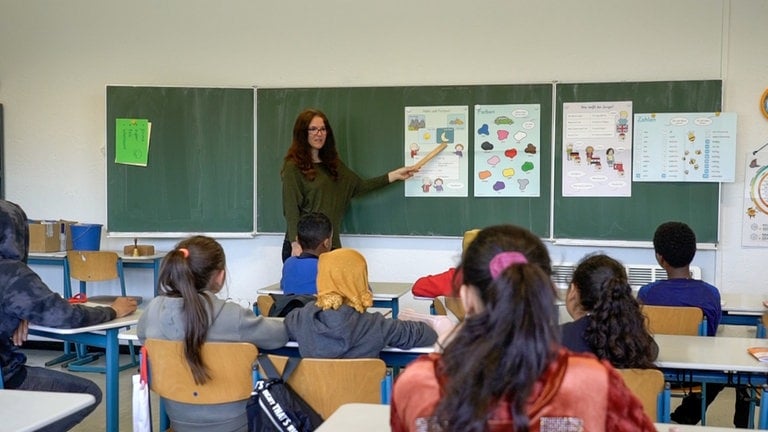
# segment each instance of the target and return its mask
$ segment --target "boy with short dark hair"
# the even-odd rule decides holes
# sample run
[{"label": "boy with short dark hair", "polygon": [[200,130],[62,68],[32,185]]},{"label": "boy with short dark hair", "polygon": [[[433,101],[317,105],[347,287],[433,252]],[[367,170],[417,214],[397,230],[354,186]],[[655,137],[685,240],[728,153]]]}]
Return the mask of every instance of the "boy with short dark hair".
[{"label": "boy with short dark hair", "polygon": [[[722,316],[720,294],[717,288],[701,280],[691,279],[690,265],[696,253],[696,240],[695,233],[687,224],[680,222],[667,222],[660,225],[654,235],[653,242],[657,263],[666,270],[668,279],[656,281],[643,286],[638,293],[638,299],[641,303],[649,305],[699,307],[707,318],[707,336],[715,336]],[[682,424],[697,424],[701,417],[700,394],[692,394],[685,397],[682,403],[671,415],[672,421]],[[746,428],[748,424],[749,398],[744,387],[736,387],[735,410],[733,421],[736,427]],[[706,384],[707,407],[725,386],[720,384]]]},{"label": "boy with short dark hair", "polygon": [[331,247],[332,227],[330,220],[323,213],[313,212],[303,215],[300,219],[297,226],[297,240],[302,249],[302,253],[298,256],[288,258],[283,265],[282,278],[280,284],[284,294],[294,294],[317,295],[316,285],[318,256],[322,253],[329,251]]}]

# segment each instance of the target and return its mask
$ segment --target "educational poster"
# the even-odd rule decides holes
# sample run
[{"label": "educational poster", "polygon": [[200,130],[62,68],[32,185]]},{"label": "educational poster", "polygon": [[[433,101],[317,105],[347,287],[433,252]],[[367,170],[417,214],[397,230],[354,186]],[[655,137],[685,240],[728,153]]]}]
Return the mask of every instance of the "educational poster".
[{"label": "educational poster", "polygon": [[562,185],[563,197],[631,197],[632,133],[632,101],[615,101],[613,102],[580,102],[563,104],[563,162]]},{"label": "educational poster", "polygon": [[[760,163],[759,159],[750,152],[746,158],[744,199],[743,203],[742,246],[768,247],[768,165]],[[763,157],[763,161],[768,161],[767,157]]]},{"label": "educational poster", "polygon": [[736,113],[652,113],[635,115],[634,162],[633,181],[672,182],[733,182],[735,175],[736,129],[737,118]]},{"label": "educational poster", "polygon": [[540,104],[510,104],[508,105],[475,105],[474,168],[474,195],[480,197],[540,197]]},{"label": "educational poster", "polygon": [[430,106],[428,107],[406,107],[404,121],[405,165],[421,165],[418,174],[405,182],[405,197],[468,197],[468,163],[464,153],[468,150],[468,106]]}]

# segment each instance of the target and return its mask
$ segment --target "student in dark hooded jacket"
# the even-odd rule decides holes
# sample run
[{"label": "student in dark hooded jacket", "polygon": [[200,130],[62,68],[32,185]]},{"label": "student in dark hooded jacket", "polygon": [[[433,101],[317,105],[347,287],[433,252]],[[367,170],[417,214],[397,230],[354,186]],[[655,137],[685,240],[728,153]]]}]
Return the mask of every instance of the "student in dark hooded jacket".
[{"label": "student in dark hooded jacket", "polygon": [[51,291],[33,270],[27,265],[29,234],[26,214],[17,204],[0,199],[0,364],[5,388],[36,391],[89,393],[95,397],[96,403],[59,420],[40,430],[45,431],[66,431],[78,424],[96,408],[102,397],[99,387],[91,381],[71,374],[44,368],[26,366],[26,357],[19,347],[26,339],[28,324],[33,324],[57,328],[74,328],[98,324],[128,315],[136,310],[136,299],[121,297],[108,307],[89,307],[82,305],[72,305],[58,294]]}]

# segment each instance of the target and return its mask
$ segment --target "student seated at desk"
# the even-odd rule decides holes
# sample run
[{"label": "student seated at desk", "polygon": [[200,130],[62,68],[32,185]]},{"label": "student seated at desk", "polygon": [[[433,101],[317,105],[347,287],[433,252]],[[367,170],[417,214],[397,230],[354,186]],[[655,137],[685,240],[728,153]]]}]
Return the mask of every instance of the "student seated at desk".
[{"label": "student seated at desk", "polygon": [[389,346],[404,349],[435,344],[437,337],[436,333],[427,323],[386,318],[381,313],[366,313],[367,308],[373,306],[373,297],[368,284],[367,262],[360,253],[352,249],[342,248],[319,255],[317,285],[318,290],[317,301],[290,312],[284,320],[290,338],[297,341],[301,357],[330,358],[377,358],[382,348]]},{"label": "student seated at desk", "polygon": [[301,255],[289,257],[283,265],[280,287],[285,295],[297,294],[314,295],[318,292],[316,285],[318,256],[331,249],[332,227],[330,220],[323,213],[313,212],[304,215],[300,218],[297,228],[297,240],[302,249]]},{"label": "student seated at desk", "polygon": [[659,348],[648,330],[639,304],[633,295],[624,266],[619,262],[605,254],[587,256],[578,265],[574,272],[566,296],[566,309],[574,321],[561,325],[562,345],[575,352],[590,352],[596,354],[599,358],[607,360],[616,368],[638,368],[651,369],[656,368],[654,363],[658,355]]},{"label": "student seated at desk", "polygon": [[[701,308],[707,320],[707,336],[715,336],[722,316],[720,294],[717,288],[701,280],[691,279],[690,265],[696,253],[696,235],[687,224],[680,222],[667,222],[658,226],[654,234],[653,242],[656,259],[660,266],[665,269],[668,279],[650,283],[642,287],[638,293],[638,299],[642,304],[666,306],[689,306]],[[694,393],[683,398],[683,403],[670,415],[673,422],[684,424],[697,424],[701,418],[701,393]],[[736,427],[747,428],[749,419],[749,395],[743,386],[736,387],[735,408],[733,422]],[[707,408],[724,387],[722,384],[708,383],[706,386]]]},{"label": "student seated at desk", "polygon": [[[456,274],[456,269],[452,267],[444,272],[437,274],[424,276],[417,279],[412,288],[412,294],[418,297],[433,298],[441,296],[453,296],[457,290],[456,281],[460,282],[461,276]],[[462,250],[466,251],[467,247],[476,236],[479,231],[479,229],[465,231],[462,242]]]},{"label": "student seated at desk", "polygon": [[29,234],[26,215],[19,205],[0,199],[0,364],[5,389],[75,393],[87,393],[94,396],[96,403],[63,418],[40,430],[45,431],[66,431],[78,424],[98,406],[103,396],[99,387],[91,381],[74,375],[46,368],[25,366],[26,357],[19,347],[27,338],[28,323],[55,328],[75,328],[99,324],[133,313],[137,307],[135,299],[119,297],[108,307],[89,307],[82,305],[73,305],[56,293],[52,292],[26,263],[28,255]]},{"label": "student seated at desk", "polygon": [[[225,255],[222,247],[216,240],[205,236],[193,236],[180,242],[163,259],[158,282],[161,293],[151,301],[140,318],[137,327],[137,335],[140,341],[150,338],[185,342],[185,357],[196,383],[203,384],[210,378],[200,356],[202,344],[207,341],[228,342],[249,342],[259,347],[274,349],[284,346],[288,339],[284,324],[279,320],[255,316],[252,310],[218,298],[216,294],[223,288],[225,280]],[[165,404],[172,429],[179,432],[200,431],[213,432],[240,431],[247,429],[246,400],[226,404],[204,405],[188,404],[166,400]]]},{"label": "student seated at desk", "polygon": [[546,247],[536,235],[518,226],[500,225],[483,229],[465,252],[460,266],[463,276],[459,294],[466,312],[465,318],[441,354],[436,353],[421,357],[407,366],[395,382],[392,395],[390,423],[393,431],[534,431],[560,430],[656,432],[655,427],[644,411],[641,403],[625,385],[622,378],[609,364],[589,355],[572,353],[560,346],[555,304],[556,294],[551,278],[551,262]]}]

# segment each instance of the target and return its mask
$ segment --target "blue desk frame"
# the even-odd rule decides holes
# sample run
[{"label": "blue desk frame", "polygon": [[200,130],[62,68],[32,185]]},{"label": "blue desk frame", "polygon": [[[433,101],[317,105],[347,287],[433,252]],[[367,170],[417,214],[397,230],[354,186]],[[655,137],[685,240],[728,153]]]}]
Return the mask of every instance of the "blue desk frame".
[{"label": "blue desk frame", "polygon": [[[28,265],[59,266],[63,268],[63,289],[66,291],[71,284],[68,268],[65,264],[66,260],[66,252],[52,252],[48,253],[30,253],[28,260]],[[153,287],[154,295],[157,296],[157,286],[161,264],[164,254],[156,254],[151,256],[141,257],[128,257],[118,253],[122,261],[124,268],[129,268],[152,269],[154,282]]]}]

